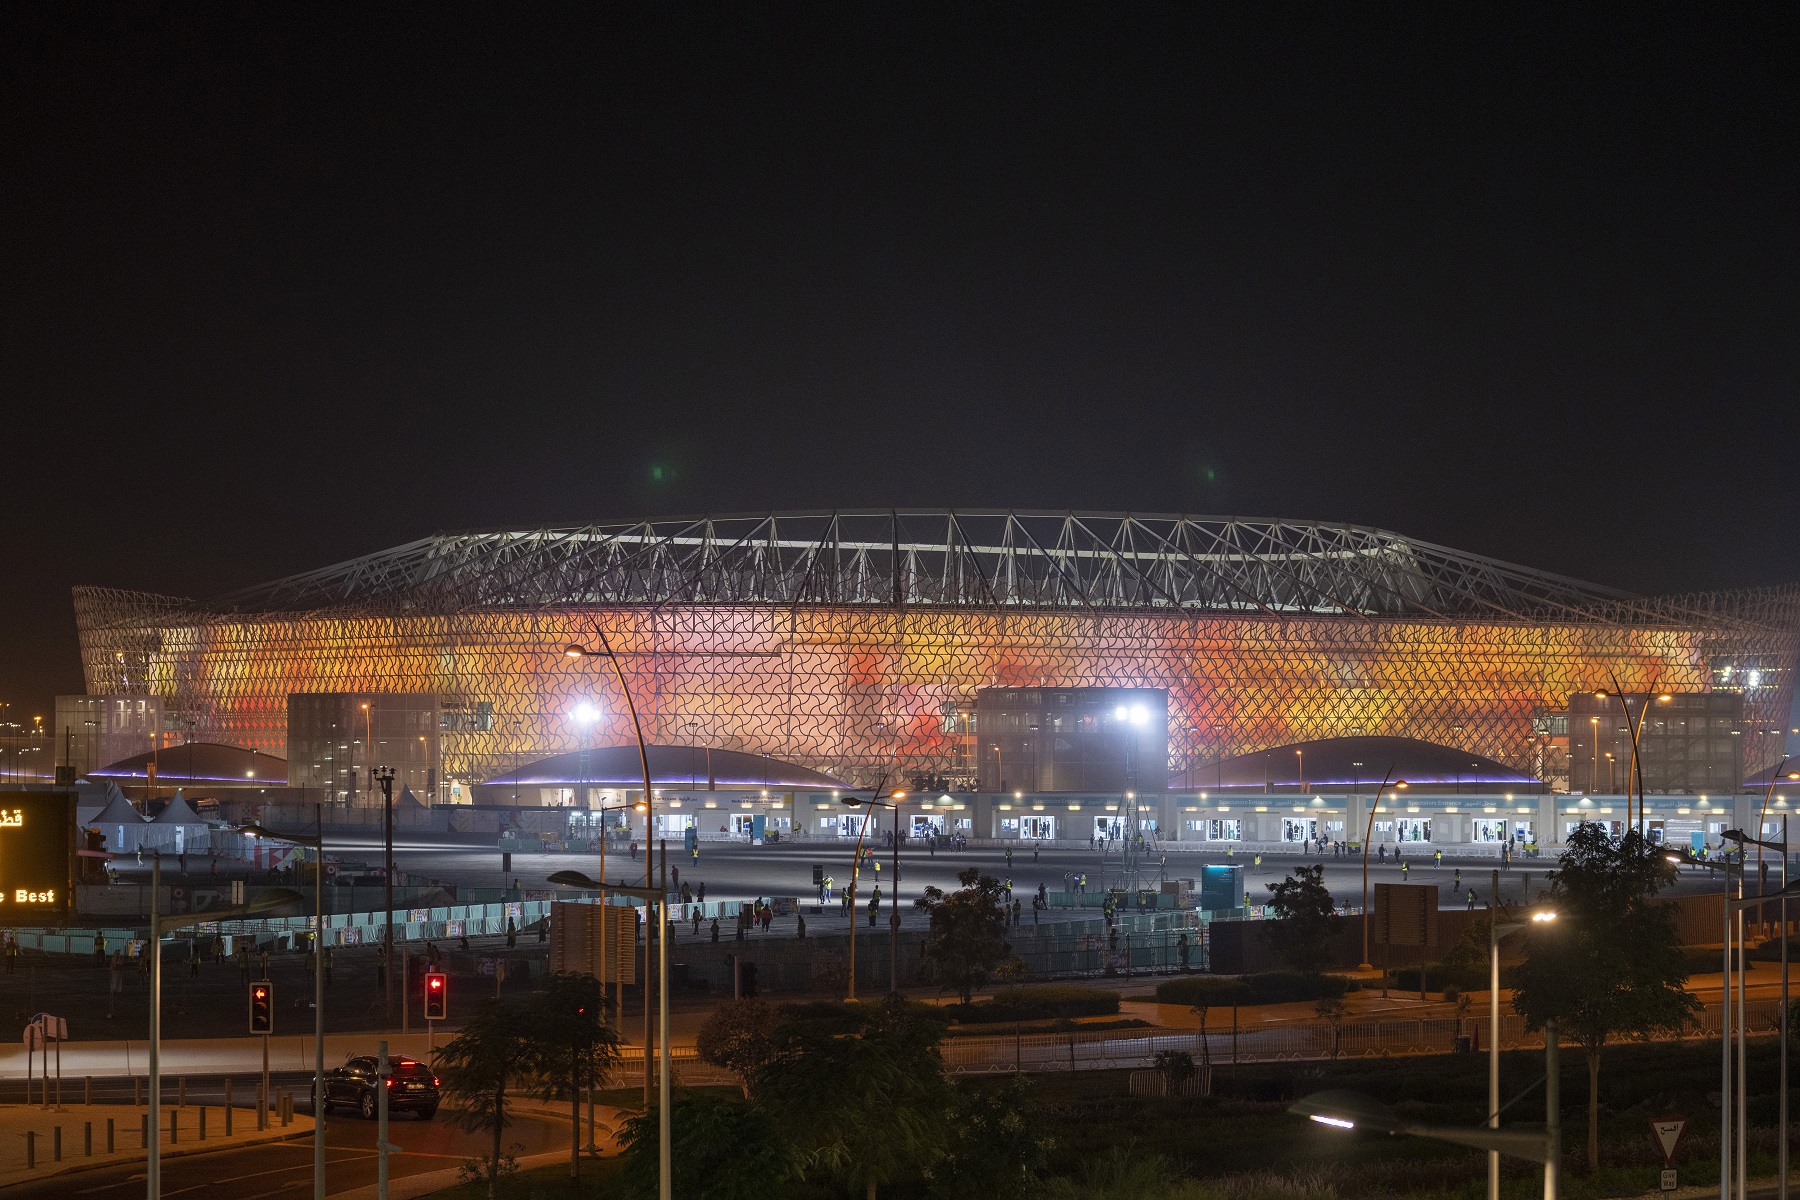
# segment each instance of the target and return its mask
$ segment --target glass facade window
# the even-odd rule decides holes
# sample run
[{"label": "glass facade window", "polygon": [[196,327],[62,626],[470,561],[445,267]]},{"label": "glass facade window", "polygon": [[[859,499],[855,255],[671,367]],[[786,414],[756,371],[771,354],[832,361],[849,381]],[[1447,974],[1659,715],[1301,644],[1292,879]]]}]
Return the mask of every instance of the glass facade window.
[{"label": "glass facade window", "polygon": [[1214,819],[1209,821],[1208,840],[1234,842],[1242,840],[1241,835],[1241,822],[1237,819]]},{"label": "glass facade window", "polygon": [[1309,817],[1305,818],[1283,818],[1282,841],[1296,843],[1314,840],[1317,836],[1317,819]]},{"label": "glass facade window", "polygon": [[1431,842],[1431,820],[1427,818],[1403,818],[1397,820],[1397,840],[1402,843],[1413,842]]},{"label": "glass facade window", "polygon": [[1508,821],[1504,819],[1475,819],[1471,824],[1471,841],[1477,843],[1495,843],[1507,841],[1509,836]]}]

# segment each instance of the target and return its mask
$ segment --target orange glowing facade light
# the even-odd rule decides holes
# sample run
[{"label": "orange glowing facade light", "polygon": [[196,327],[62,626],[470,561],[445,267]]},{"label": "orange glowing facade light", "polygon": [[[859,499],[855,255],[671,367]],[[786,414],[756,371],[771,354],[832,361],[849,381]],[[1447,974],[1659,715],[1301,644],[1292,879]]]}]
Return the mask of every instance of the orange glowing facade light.
[{"label": "orange glowing facade light", "polygon": [[[1778,758],[1800,639],[1800,587],[1646,600],[1372,529],[1333,525],[1171,517],[888,511],[743,517],[443,535],[206,603],[97,588],[76,589],[76,614],[90,695],[154,695],[191,718],[195,737],[284,755],[289,693],[433,691],[492,717],[439,732],[446,779],[502,779],[521,759],[581,749],[585,733],[567,719],[578,702],[626,714],[613,674],[568,661],[603,634],[632,693],[647,741],[754,751],[868,786],[900,774],[972,778],[980,746],[971,711],[979,687],[1143,687],[1167,689],[1171,774],[1257,749],[1334,736],[1401,735],[1461,747],[1531,772],[1541,757],[1533,722],[1615,672],[1623,690],[1703,691],[1718,685],[1720,663],[1758,664],[1762,686],[1745,690],[1745,770],[1766,769]],[[607,723],[608,739],[630,740],[625,721]]]}]

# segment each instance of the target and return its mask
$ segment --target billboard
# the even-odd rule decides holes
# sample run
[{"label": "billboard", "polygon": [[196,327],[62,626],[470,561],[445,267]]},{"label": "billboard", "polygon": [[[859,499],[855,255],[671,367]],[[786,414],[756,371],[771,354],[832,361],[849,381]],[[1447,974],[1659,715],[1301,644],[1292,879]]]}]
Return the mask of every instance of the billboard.
[{"label": "billboard", "polygon": [[0,793],[0,925],[64,918],[70,909],[75,857],[75,796],[73,792],[33,792]]}]

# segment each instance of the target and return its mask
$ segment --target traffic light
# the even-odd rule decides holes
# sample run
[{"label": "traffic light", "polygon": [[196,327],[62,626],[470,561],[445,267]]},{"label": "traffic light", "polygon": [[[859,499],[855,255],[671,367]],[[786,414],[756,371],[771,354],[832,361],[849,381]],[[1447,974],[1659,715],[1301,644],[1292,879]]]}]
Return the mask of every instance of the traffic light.
[{"label": "traffic light", "polygon": [[440,972],[430,972],[425,975],[424,1018],[429,1021],[442,1020],[446,1019],[447,1003],[447,976]]},{"label": "traffic light", "polygon": [[249,1001],[249,1031],[253,1034],[272,1034],[273,1028],[274,993],[272,984],[266,981],[258,981],[249,985],[248,997]]}]

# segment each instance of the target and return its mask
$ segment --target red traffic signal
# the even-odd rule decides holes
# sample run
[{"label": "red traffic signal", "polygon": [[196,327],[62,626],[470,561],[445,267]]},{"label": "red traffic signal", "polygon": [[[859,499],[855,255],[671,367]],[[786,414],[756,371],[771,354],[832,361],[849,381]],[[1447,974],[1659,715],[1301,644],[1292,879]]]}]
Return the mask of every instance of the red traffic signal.
[{"label": "red traffic signal", "polygon": [[249,1031],[253,1034],[271,1034],[273,1030],[274,990],[272,984],[266,981],[260,981],[250,984],[248,991],[249,1013]]},{"label": "red traffic signal", "polygon": [[424,1018],[428,1020],[446,1020],[447,1004],[447,976],[440,972],[430,972],[425,975]]}]

